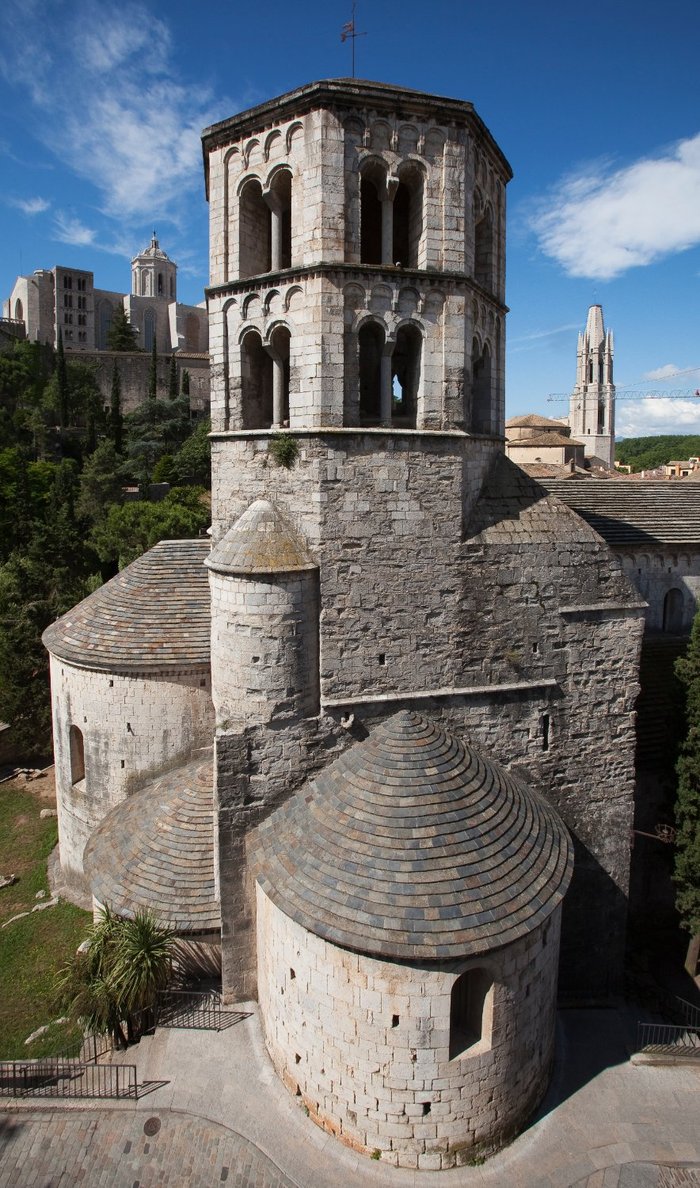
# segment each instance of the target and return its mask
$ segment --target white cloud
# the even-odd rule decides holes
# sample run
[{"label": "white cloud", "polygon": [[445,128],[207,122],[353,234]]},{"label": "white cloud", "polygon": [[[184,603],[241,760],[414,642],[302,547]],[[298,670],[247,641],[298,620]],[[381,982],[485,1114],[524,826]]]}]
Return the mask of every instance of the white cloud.
[{"label": "white cloud", "polygon": [[681,369],[674,364],[669,363],[643,374],[642,378],[645,380],[656,381],[664,380],[672,377],[679,373]]},{"label": "white cloud", "polygon": [[0,55],[0,69],[11,84],[26,88],[41,118],[37,131],[51,150],[79,176],[101,191],[103,212],[119,220],[177,218],[186,197],[203,189],[200,138],[201,128],[219,116],[209,89],[185,83],[172,65],[170,29],[141,3],[127,3],[114,10],[82,0],[69,7],[63,0],[5,0],[0,17],[0,42],[12,46],[12,54]]},{"label": "white cloud", "polygon": [[571,323],[560,326],[547,330],[537,331],[522,335],[517,336],[510,339],[511,344],[528,342],[545,339],[556,335],[574,330],[579,328],[579,323]]},{"label": "white cloud", "polygon": [[77,246],[93,246],[96,238],[96,231],[86,226],[77,218],[58,212],[55,217],[54,228],[54,237],[57,241]]},{"label": "white cloud", "polygon": [[679,142],[664,155],[642,159],[622,168],[614,169],[606,162],[590,165],[577,174],[565,178],[540,205],[530,221],[543,252],[557,261],[570,276],[609,280],[636,266],[642,266],[700,243],[700,134]]},{"label": "white cloud", "polygon": [[666,434],[689,433],[700,433],[700,398],[687,400],[649,397],[636,401],[618,402],[616,409],[616,437],[628,437]]},{"label": "white cloud", "polygon": [[50,205],[49,201],[38,196],[26,199],[18,198],[8,198],[8,203],[20,210],[26,215],[31,216],[38,214],[43,213],[49,209]]}]

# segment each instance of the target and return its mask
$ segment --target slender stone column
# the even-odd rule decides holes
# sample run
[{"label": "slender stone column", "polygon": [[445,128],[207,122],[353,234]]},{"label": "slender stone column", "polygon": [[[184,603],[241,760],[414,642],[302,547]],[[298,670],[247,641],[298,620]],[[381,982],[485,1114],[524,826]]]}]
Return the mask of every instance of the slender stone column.
[{"label": "slender stone column", "polygon": [[382,235],[381,254],[382,264],[393,264],[393,198],[386,196],[382,199]]},{"label": "slender stone column", "polygon": [[277,352],[270,352],[272,357],[273,365],[273,428],[278,428],[282,427],[284,416],[284,364],[282,359]]},{"label": "slender stone column", "polygon": [[282,209],[279,199],[271,190],[262,195],[271,213],[271,271],[278,271],[282,266],[281,258],[282,252]]}]

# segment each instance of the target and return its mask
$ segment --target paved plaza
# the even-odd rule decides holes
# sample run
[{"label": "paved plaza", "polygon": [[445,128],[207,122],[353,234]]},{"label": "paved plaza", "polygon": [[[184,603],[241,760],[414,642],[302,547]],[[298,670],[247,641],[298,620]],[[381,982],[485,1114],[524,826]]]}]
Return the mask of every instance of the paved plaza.
[{"label": "paved plaza", "polygon": [[265,1052],[255,1004],[246,1004],[251,1015],[223,1032],[160,1030],[127,1053],[137,1063],[139,1082],[147,1092],[135,1103],[51,1103],[44,1101],[7,1105],[0,1118],[0,1188],[64,1188],[74,1184],[92,1188],[141,1188],[230,1185],[240,1188],[349,1188],[356,1185],[420,1188],[441,1184],[454,1188],[700,1188],[700,1063],[660,1067],[630,1063],[626,1048],[631,1018],[623,1011],[565,1011],[559,1017],[557,1063],[549,1093],[534,1122],[512,1145],[482,1165],[437,1173],[397,1169],[352,1152],[316,1127],[276,1078]]}]

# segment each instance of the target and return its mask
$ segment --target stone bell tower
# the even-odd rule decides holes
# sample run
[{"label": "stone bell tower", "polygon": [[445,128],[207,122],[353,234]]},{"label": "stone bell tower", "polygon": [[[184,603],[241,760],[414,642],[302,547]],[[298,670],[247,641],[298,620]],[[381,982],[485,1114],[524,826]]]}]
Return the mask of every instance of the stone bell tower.
[{"label": "stone bell tower", "polygon": [[217,785],[224,989],[230,994],[254,991],[253,906],[246,873],[246,835],[279,801],[351,741],[348,730],[358,707],[387,702],[392,712],[419,692],[468,683],[469,648],[460,646],[458,574],[464,527],[494,456],[502,450],[504,399],[505,186],[512,175],[508,163],[471,104],[355,79],[315,82],[204,130],[203,145],[210,214],[210,344],[212,371],[212,606],[213,696],[217,714]]},{"label": "stone bell tower", "polygon": [[573,436],[585,444],[585,456],[600,459],[608,469],[614,469],[615,417],[615,388],[613,380],[613,335],[611,330],[605,331],[602,306],[593,304],[589,309],[585,331],[578,336],[576,385],[571,396],[569,422]]}]

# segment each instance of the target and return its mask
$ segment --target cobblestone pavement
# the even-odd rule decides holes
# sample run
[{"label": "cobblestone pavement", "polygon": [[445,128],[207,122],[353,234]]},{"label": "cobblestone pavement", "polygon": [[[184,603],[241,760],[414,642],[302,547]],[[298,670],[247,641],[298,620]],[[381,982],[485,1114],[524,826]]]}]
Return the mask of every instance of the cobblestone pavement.
[{"label": "cobblestone pavement", "polygon": [[90,1188],[205,1188],[225,1184],[227,1188],[295,1188],[293,1182],[250,1142],[217,1124],[193,1116],[164,1112],[74,1109],[9,1113],[0,1118],[0,1188],[72,1188],[79,1185]]}]

